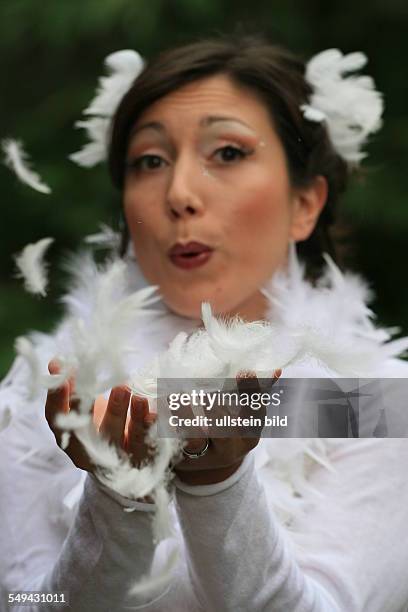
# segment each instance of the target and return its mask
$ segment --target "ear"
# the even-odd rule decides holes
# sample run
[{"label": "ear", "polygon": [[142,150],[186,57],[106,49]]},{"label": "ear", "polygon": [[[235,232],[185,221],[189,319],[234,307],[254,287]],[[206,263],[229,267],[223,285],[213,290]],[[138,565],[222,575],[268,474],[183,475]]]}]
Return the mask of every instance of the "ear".
[{"label": "ear", "polygon": [[312,184],[306,187],[293,189],[293,205],[292,218],[290,230],[290,237],[293,241],[298,242],[306,240],[314,230],[320,214],[326,202],[328,194],[328,184],[326,178],[319,175],[314,180]]}]

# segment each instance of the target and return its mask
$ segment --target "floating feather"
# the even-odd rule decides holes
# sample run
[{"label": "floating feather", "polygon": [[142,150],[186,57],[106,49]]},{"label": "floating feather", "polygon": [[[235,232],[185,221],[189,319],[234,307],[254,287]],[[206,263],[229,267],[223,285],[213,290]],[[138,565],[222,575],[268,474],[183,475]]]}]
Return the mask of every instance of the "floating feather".
[{"label": "floating feather", "polygon": [[116,232],[110,227],[105,224],[101,223],[99,227],[100,227],[100,232],[95,234],[89,235],[85,237],[85,242],[88,244],[95,245],[96,247],[107,248],[115,249],[119,247],[121,240],[120,233]]},{"label": "floating feather", "polygon": [[69,159],[78,165],[84,167],[92,167],[106,158],[108,138],[108,132],[110,123],[110,119],[99,117],[94,117],[85,121],[79,121],[75,122],[75,127],[85,129],[88,137],[91,140],[79,151],[69,155]]},{"label": "floating feather", "polygon": [[84,121],[77,121],[74,126],[84,128],[90,141],[79,151],[70,155],[68,159],[84,167],[91,167],[106,159],[111,119],[115,112],[121,100],[143,68],[144,62],[140,55],[132,50],[122,50],[106,56],[105,63],[110,75],[100,78],[97,92],[90,104],[83,112],[92,117]]},{"label": "floating feather", "polygon": [[41,371],[42,365],[38,351],[37,352],[34,345],[28,338],[20,336],[15,340],[15,347],[16,353],[23,359],[24,359],[28,366],[28,370],[30,374],[27,390],[27,399],[34,399],[38,394],[41,387]]},{"label": "floating feather", "polygon": [[133,82],[143,69],[144,62],[140,54],[133,50],[125,49],[113,53],[107,56],[104,61],[105,65],[110,73],[109,76],[104,76],[100,77],[97,92],[95,96],[89,105],[84,111],[84,114],[89,115],[112,116],[121,100]]},{"label": "floating feather", "polygon": [[[94,401],[96,396],[127,380],[129,375],[128,366],[129,356],[141,350],[131,342],[132,332],[139,325],[142,318],[158,316],[149,306],[158,301],[155,287],[145,287],[130,294],[126,293],[126,264],[121,260],[117,260],[101,269],[94,265],[82,266],[83,277],[70,296],[66,296],[63,300],[68,307],[70,315],[67,321],[65,337],[69,336],[70,348],[65,340],[58,349],[58,354],[64,354],[66,372],[75,371],[76,393],[81,399],[81,404],[86,405]],[[79,307],[82,293],[88,283],[93,283],[93,299],[92,306],[84,310]],[[69,265],[74,266],[77,261],[76,257]]]},{"label": "floating feather", "polygon": [[70,432],[64,431],[61,437],[61,447],[63,450],[67,448],[69,444],[71,437],[71,436]]},{"label": "floating feather", "polygon": [[5,156],[5,164],[15,173],[19,180],[33,189],[42,193],[47,194],[51,193],[51,189],[44,183],[42,181],[38,174],[29,168],[28,163],[28,155],[24,150],[21,142],[13,139],[5,139],[0,142]]},{"label": "floating feather", "polygon": [[128,591],[128,595],[131,597],[142,594],[151,593],[157,590],[159,592],[164,590],[162,589],[171,582],[174,570],[177,564],[180,554],[178,548],[175,547],[172,552],[168,556],[164,565],[164,566],[158,574],[154,576],[144,576]]},{"label": "floating feather", "polygon": [[23,249],[21,253],[15,256],[15,261],[19,271],[18,275],[24,279],[24,285],[27,291],[34,294],[38,294],[42,296],[46,296],[47,274],[46,267],[43,261],[44,253],[53,241],[53,238],[44,238],[33,244],[29,244]]}]

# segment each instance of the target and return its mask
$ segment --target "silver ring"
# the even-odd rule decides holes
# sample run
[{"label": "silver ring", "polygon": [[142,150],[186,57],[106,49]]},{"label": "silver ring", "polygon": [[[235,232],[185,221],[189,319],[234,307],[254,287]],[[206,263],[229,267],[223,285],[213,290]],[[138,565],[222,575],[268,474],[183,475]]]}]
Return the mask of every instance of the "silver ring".
[{"label": "silver ring", "polygon": [[206,438],[205,447],[204,445],[203,449],[197,452],[193,452],[187,451],[184,447],[182,450],[183,454],[189,458],[194,459],[201,457],[207,453],[209,446],[209,440],[210,439]]}]

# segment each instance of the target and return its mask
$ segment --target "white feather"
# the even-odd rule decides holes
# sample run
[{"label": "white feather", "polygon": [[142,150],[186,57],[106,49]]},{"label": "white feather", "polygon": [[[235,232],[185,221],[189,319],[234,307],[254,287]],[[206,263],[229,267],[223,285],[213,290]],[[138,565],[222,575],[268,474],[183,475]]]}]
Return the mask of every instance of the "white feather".
[{"label": "white feather", "polygon": [[372,293],[367,286],[366,282],[356,275],[349,273],[343,274],[326,254],[327,267],[315,287],[304,279],[305,269],[298,261],[294,244],[290,251],[288,269],[277,272],[263,290],[270,302],[267,318],[275,323],[299,343],[299,351],[295,357],[298,361],[302,355],[312,355],[331,370],[343,376],[370,376],[389,354],[398,355],[398,349],[404,350],[407,345],[406,338],[398,345],[386,342],[391,336],[383,329],[377,329],[372,322],[374,315],[367,305],[367,301],[372,299]]},{"label": "white feather", "polygon": [[71,410],[68,414],[57,414],[55,420],[56,425],[60,428],[74,430],[78,428],[85,427],[90,423],[91,419],[90,415],[86,414],[80,414],[76,412]]},{"label": "white feather", "polygon": [[110,76],[100,76],[97,94],[83,113],[89,115],[112,116],[122,98],[143,69],[144,62],[140,54],[133,50],[121,50],[108,55],[104,60]]},{"label": "white feather", "polygon": [[305,117],[309,120],[318,122],[325,121],[331,141],[338,154],[351,164],[357,164],[367,155],[361,150],[369,135],[379,130],[382,125],[383,101],[382,94],[375,89],[375,84],[371,77],[365,76],[352,76],[348,73],[360,70],[367,62],[366,56],[360,52],[344,55],[337,49],[329,49],[316,55],[308,62],[306,70],[306,78],[314,90],[309,102],[301,107]]},{"label": "white feather", "polygon": [[144,373],[143,371],[133,374],[131,379],[128,384],[133,394],[141,396],[152,400],[157,398],[157,377],[150,377],[152,372],[151,369]]},{"label": "white feather", "polygon": [[75,122],[75,127],[85,129],[88,137],[90,139],[88,143],[83,146],[81,150],[69,155],[69,159],[78,165],[84,167],[92,167],[106,158],[110,119],[99,117],[95,117],[82,121]]},{"label": "white feather", "polygon": [[15,340],[15,347],[16,353],[25,361],[28,367],[28,371],[30,372],[29,383],[27,389],[27,395],[28,399],[34,399],[39,393],[41,382],[41,372],[42,364],[40,360],[40,357],[33,344],[28,338],[20,336]]},{"label": "white feather", "polygon": [[42,386],[50,390],[56,389],[62,385],[66,381],[71,377],[75,375],[74,368],[75,370],[75,365],[67,359],[65,357],[53,354],[53,359],[57,359],[59,363],[59,374],[52,374],[46,373],[42,375],[41,380],[41,386]]},{"label": "white feather", "polygon": [[94,245],[97,247],[108,248],[115,249],[119,247],[121,239],[120,233],[116,232],[110,227],[105,224],[101,223],[99,227],[100,227],[100,232],[98,233],[86,236],[84,240],[88,244]]},{"label": "white feather", "polygon": [[46,194],[51,193],[51,189],[43,182],[39,175],[29,168],[28,163],[28,155],[24,150],[21,142],[13,139],[5,139],[0,142],[5,156],[5,163],[16,175],[20,181],[37,191]]},{"label": "white feather", "polygon": [[132,586],[127,594],[131,597],[156,591],[162,592],[164,587],[170,583],[172,579],[174,570],[177,564],[179,557],[179,550],[175,547],[171,553],[169,554],[161,571],[155,576],[143,576],[136,584]]},{"label": "white feather", "polygon": [[170,514],[168,511],[170,504],[170,497],[166,487],[162,484],[156,487],[152,494],[152,496],[156,505],[157,509],[153,519],[153,540],[156,545],[163,540],[174,535],[174,532]]},{"label": "white feather", "polygon": [[20,253],[15,256],[15,261],[19,271],[18,275],[24,279],[24,285],[27,291],[34,294],[38,294],[42,296],[46,296],[47,274],[46,266],[43,260],[45,252],[54,240],[53,238],[44,238],[35,243],[27,245]]},{"label": "white feather", "polygon": [[70,432],[65,431],[62,433],[61,440],[61,447],[63,450],[67,448],[69,444],[71,436]]},{"label": "white feather", "polygon": [[89,105],[83,112],[91,117],[85,121],[76,121],[75,126],[86,130],[89,141],[81,150],[70,155],[68,159],[84,167],[91,167],[106,159],[111,119],[123,97],[142,70],[144,63],[142,57],[134,50],[121,50],[106,57],[105,64],[110,74],[100,78],[97,93]]},{"label": "white feather", "polygon": [[[62,300],[68,305],[71,315],[66,325],[71,344],[70,351],[62,345],[57,352],[62,355],[65,349],[66,371],[76,370],[76,391],[82,402],[88,404],[98,395],[127,380],[129,376],[128,366],[129,356],[141,350],[131,342],[135,331],[143,318],[158,316],[148,307],[158,300],[155,287],[146,287],[129,294],[126,290],[126,264],[119,259],[99,269],[87,257],[85,266],[81,267],[83,277],[70,295]],[[89,290],[89,283],[92,283],[92,302],[86,310],[79,308],[82,293]],[[70,264],[71,268],[78,263],[76,258]]]}]

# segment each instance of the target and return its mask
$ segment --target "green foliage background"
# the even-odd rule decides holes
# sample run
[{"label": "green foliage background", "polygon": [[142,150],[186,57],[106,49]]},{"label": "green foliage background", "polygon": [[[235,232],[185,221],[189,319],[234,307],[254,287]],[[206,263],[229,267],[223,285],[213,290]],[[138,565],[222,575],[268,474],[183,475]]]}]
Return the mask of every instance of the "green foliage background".
[{"label": "green foliage background", "polygon": [[[219,31],[230,31],[239,21],[250,30],[260,30],[307,58],[326,47],[337,47],[346,52],[361,50],[369,56],[368,72],[374,76],[379,89],[384,92],[386,104],[385,128],[372,140],[365,179],[354,182],[344,200],[344,212],[351,228],[354,248],[350,266],[367,277],[377,293],[374,307],[382,323],[400,326],[408,332],[408,292],[406,268],[406,236],[408,232],[407,170],[408,136],[408,84],[406,62],[408,50],[408,5],[406,0],[330,0],[259,0],[255,3],[242,0],[40,0],[3,0],[0,4],[0,72],[3,86],[0,117],[0,138],[10,136],[23,140],[37,170],[54,191],[50,196],[39,194],[20,184],[6,168],[0,167],[1,195],[0,240],[0,376],[5,373],[12,361],[14,338],[32,329],[50,330],[62,312],[58,300],[65,282],[59,267],[67,251],[77,249],[84,235],[95,232],[100,221],[116,224],[120,201],[110,184],[104,167],[86,171],[68,161],[67,155],[79,148],[84,141],[84,134],[71,128],[94,93],[97,76],[101,75],[103,58],[109,53],[122,48],[135,48],[147,59],[160,49]],[[24,245],[46,236],[55,237],[55,243],[47,255],[51,265],[51,290],[45,301],[28,295],[14,277],[13,257]]]}]

